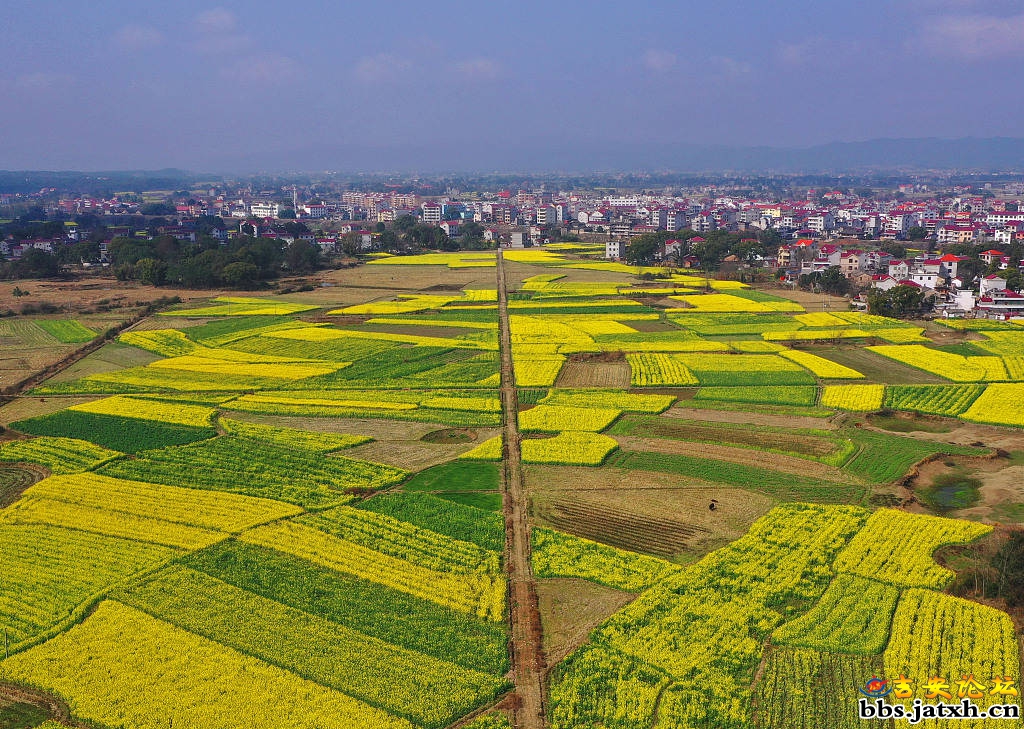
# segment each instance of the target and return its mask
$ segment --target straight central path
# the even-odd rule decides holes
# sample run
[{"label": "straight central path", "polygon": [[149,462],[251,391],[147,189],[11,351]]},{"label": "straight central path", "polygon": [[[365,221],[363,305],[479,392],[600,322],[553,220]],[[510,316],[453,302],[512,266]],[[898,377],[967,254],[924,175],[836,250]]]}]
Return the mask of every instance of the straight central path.
[{"label": "straight central path", "polygon": [[535,583],[532,568],[528,499],[522,470],[517,395],[514,376],[505,273],[502,253],[499,249],[496,260],[501,364],[501,397],[504,419],[504,470],[503,507],[506,523],[506,569],[508,574],[512,661],[517,702],[515,707],[514,724],[517,729],[543,729],[546,725],[544,714],[545,700],[545,662],[542,647],[542,631]]}]

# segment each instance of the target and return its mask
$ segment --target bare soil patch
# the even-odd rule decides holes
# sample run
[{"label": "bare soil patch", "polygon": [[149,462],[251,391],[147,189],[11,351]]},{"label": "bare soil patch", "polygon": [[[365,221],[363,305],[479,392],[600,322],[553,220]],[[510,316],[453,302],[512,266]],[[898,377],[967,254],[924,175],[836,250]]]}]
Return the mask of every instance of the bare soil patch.
[{"label": "bare soil patch", "polygon": [[564,364],[555,383],[557,387],[589,387],[612,388],[628,388],[630,384],[631,369],[627,361],[574,361],[570,360]]},{"label": "bare soil patch", "polygon": [[695,544],[707,539],[711,533],[705,528],[673,519],[643,514],[636,514],[605,506],[588,499],[577,499],[575,495],[548,495],[535,499],[534,510],[537,519],[558,529],[624,549],[651,554],[670,559]]},{"label": "bare soil patch", "polygon": [[546,273],[556,273],[564,275],[558,282],[604,282],[617,283],[623,285],[632,285],[641,283],[639,278],[630,274],[603,270],[575,269],[560,266],[556,268],[546,267],[509,261],[504,261],[509,290],[519,289],[519,283],[526,278]]},{"label": "bare soil patch", "polygon": [[81,345],[44,346],[27,348],[20,344],[0,344],[0,388],[12,385],[20,381],[33,372],[41,370],[74,351]]},{"label": "bare soil patch", "polygon": [[[99,349],[76,362],[47,380],[47,382],[63,382],[76,380],[90,375],[114,371],[122,369],[147,365],[163,358],[158,355],[141,349],[114,341],[106,343]],[[151,317],[145,321],[150,321],[157,317]]]},{"label": "bare soil patch", "polygon": [[104,396],[61,396],[55,397],[51,396],[41,397],[21,396],[14,399],[0,407],[0,424],[7,425],[16,421],[32,417],[47,415],[75,405],[91,401]]},{"label": "bare soil patch", "polygon": [[371,317],[358,315],[327,315],[322,313],[318,313],[308,317],[301,317],[304,321],[308,321],[312,323],[328,323],[334,325],[345,327],[359,325]]},{"label": "bare soil patch", "polygon": [[[164,297],[178,296],[184,301],[192,302],[226,294],[222,291],[201,291],[168,287],[155,287],[133,282],[119,281],[111,275],[87,275],[76,281],[44,280],[21,280],[14,282],[0,282],[0,302],[18,302],[24,304],[51,302],[63,307],[73,313],[86,309],[92,309],[103,302],[124,303],[134,307],[138,301],[148,303]],[[29,297],[15,298],[12,291],[16,286],[29,292]],[[239,292],[231,292],[235,295],[247,295]]]},{"label": "bare soil patch", "polygon": [[15,502],[25,490],[48,475],[46,470],[38,467],[34,468],[27,466],[1,464],[0,469],[0,508],[3,508]]},{"label": "bare soil patch", "polygon": [[425,443],[440,444],[467,443],[476,441],[477,437],[476,432],[469,428],[448,428],[448,429],[433,431],[424,435],[421,439]]},{"label": "bare soil patch", "polygon": [[[970,423],[959,421],[948,421],[954,427],[951,431],[944,433],[934,433],[919,431],[900,433],[902,437],[914,438],[919,440],[934,441],[962,445],[977,445],[1009,451],[1024,450],[1024,431],[1016,429]],[[872,430],[887,431],[878,429],[868,426]]]},{"label": "bare soil patch", "polygon": [[882,413],[867,416],[867,421],[876,428],[892,432],[903,433],[923,432],[928,433],[950,433],[956,426],[956,421],[948,418],[912,413],[886,411]]},{"label": "bare soil patch", "polygon": [[[931,461],[919,466],[917,475],[908,486],[914,491],[927,488],[937,480],[952,473],[960,473],[980,481],[978,503],[972,507],[955,511],[953,516],[991,523],[1024,524],[1024,464],[1017,458],[1012,459],[1001,457],[988,459],[959,456],[951,456]],[[927,511],[920,503],[912,503],[910,511]]]},{"label": "bare soil patch", "polygon": [[443,445],[414,441],[379,440],[342,451],[340,455],[396,466],[411,471],[417,471],[449,461],[472,448],[474,444],[459,444]]},{"label": "bare soil patch", "polygon": [[[773,506],[773,500],[764,495],[737,488],[725,488],[669,474],[609,468],[593,469],[578,467],[529,465],[526,469],[527,482],[534,500],[534,508],[541,521],[546,521],[545,512],[552,513],[548,504],[565,502],[619,515],[670,522],[681,528],[693,528],[694,534],[673,557],[677,559],[689,559],[742,536],[753,522]],[[639,536],[628,530],[611,530],[607,535],[595,518],[574,518],[564,510],[559,518],[561,526],[548,522],[550,526],[601,541],[608,539],[632,541],[634,550],[647,538],[641,529]],[[718,501],[713,512],[709,508],[712,498]]]},{"label": "bare soil patch", "polygon": [[744,423],[720,423],[674,418],[647,418],[627,415],[615,425],[616,431],[640,437],[671,439],[704,443],[715,443],[763,450],[770,449],[813,458],[820,458],[833,454],[837,449],[835,442],[827,438],[796,430],[771,429],[765,426],[754,426]]},{"label": "bare soil patch", "polygon": [[583,644],[592,630],[602,622],[634,599],[635,595],[580,579],[562,578],[537,579],[537,590],[543,630],[543,647],[551,665],[561,661],[573,650]]},{"label": "bare soil patch", "polygon": [[456,338],[467,333],[467,328],[436,326],[372,324],[368,323],[359,326],[359,330],[377,332],[389,334],[449,338]]}]

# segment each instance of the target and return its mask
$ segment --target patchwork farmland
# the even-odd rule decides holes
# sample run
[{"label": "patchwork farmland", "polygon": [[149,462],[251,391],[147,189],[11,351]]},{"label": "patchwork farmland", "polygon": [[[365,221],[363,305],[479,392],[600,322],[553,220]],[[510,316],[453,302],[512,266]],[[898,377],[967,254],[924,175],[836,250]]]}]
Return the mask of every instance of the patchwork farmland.
[{"label": "patchwork farmland", "polygon": [[[1024,326],[1009,322],[905,322],[832,307],[810,312],[780,291],[688,274],[602,262],[572,247],[373,258],[360,268],[329,273],[331,286],[306,294],[217,297],[172,307],[139,322],[63,372],[21,392],[0,407],[0,580],[0,724],[23,714],[96,729],[184,727],[318,727],[631,729],[853,727],[859,688],[871,677],[959,680],[970,673],[986,687],[1020,685],[1020,611],[984,583],[1024,515]],[[23,322],[8,325],[10,335],[79,346],[95,331],[80,322]],[[979,705],[1017,701],[1017,696],[986,691]],[[979,720],[946,726],[1012,726],[1014,722]]]}]

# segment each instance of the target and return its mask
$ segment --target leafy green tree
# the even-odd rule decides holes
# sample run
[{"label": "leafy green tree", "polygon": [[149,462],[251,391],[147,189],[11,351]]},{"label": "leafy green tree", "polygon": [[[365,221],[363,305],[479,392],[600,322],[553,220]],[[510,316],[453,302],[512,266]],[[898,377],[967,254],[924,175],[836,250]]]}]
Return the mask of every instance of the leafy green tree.
[{"label": "leafy green tree", "polygon": [[154,258],[159,256],[152,241],[121,237],[116,237],[109,242],[107,248],[107,255],[112,265],[134,264],[143,258]]},{"label": "leafy green tree", "polygon": [[303,240],[297,240],[288,245],[285,256],[285,262],[289,270],[296,273],[307,273],[316,269],[319,265],[320,249],[316,244]]},{"label": "leafy green tree", "polygon": [[879,246],[880,251],[887,253],[897,260],[903,260],[907,258],[908,253],[906,247],[894,241],[886,241]]},{"label": "leafy green tree", "polygon": [[173,215],[177,212],[175,206],[168,203],[150,203],[141,206],[140,211],[142,215],[151,216],[160,216]]},{"label": "leafy green tree", "polygon": [[339,241],[339,246],[344,254],[350,256],[355,256],[360,252],[361,246],[361,237],[358,233],[350,232],[342,236]]},{"label": "leafy green tree", "polygon": [[200,216],[196,222],[196,231],[201,235],[208,235],[214,230],[225,230],[226,224],[221,216]]},{"label": "leafy green tree", "polygon": [[784,244],[784,240],[780,234],[773,228],[769,228],[762,230],[758,230],[757,237],[766,250],[772,249],[776,249]]},{"label": "leafy green tree", "polygon": [[22,254],[21,258],[13,262],[15,278],[46,278],[56,276],[59,272],[59,266],[56,256],[46,251],[34,248],[30,248]]},{"label": "leafy green tree", "polygon": [[459,241],[460,248],[464,250],[477,250],[490,247],[488,243],[483,239],[484,229],[482,225],[474,221],[469,221],[462,224],[460,228]]},{"label": "leafy green tree", "polygon": [[837,266],[831,266],[824,270],[801,275],[798,281],[800,288],[813,291],[820,291],[834,295],[845,295],[849,291],[850,283]]},{"label": "leafy green tree", "polygon": [[296,220],[296,211],[290,208],[286,208],[279,211],[278,219]]},{"label": "leafy green tree", "polygon": [[652,262],[656,253],[657,253],[662,245],[655,235],[644,234],[632,239],[627,245],[624,257],[627,262],[632,265],[646,265]]},{"label": "leafy green tree", "polygon": [[88,240],[83,240],[72,244],[60,246],[57,251],[57,257],[60,264],[78,264],[84,262],[92,262],[98,260],[100,256],[100,251],[98,243]]},{"label": "leafy green tree", "polygon": [[172,270],[171,279],[186,287],[193,288],[211,288],[220,284],[223,268],[230,262],[225,251],[208,250],[201,252],[194,256],[185,258]]},{"label": "leafy green tree", "polygon": [[928,234],[927,229],[922,226],[912,226],[907,229],[907,238],[912,241],[924,241]]},{"label": "leafy green tree", "polygon": [[731,252],[746,263],[751,264],[760,256],[764,254],[765,250],[764,244],[760,241],[756,239],[743,239],[731,248]]},{"label": "leafy green tree", "polygon": [[237,261],[228,264],[224,267],[221,274],[224,284],[230,287],[237,288],[252,288],[258,284],[260,279],[260,273],[258,267],[251,263],[243,261]]},{"label": "leafy green tree", "polygon": [[971,244],[959,243],[945,246],[943,250],[947,253],[959,256],[976,256],[979,251],[977,247]]},{"label": "leafy green tree", "polygon": [[416,226],[418,221],[416,217],[409,215],[403,215],[395,219],[393,226],[395,230],[402,234],[405,234]]},{"label": "leafy green tree", "polygon": [[167,279],[168,266],[164,261],[151,258],[145,258],[138,261],[134,267],[134,277],[143,283],[155,286],[160,286],[165,284]]},{"label": "leafy green tree", "polygon": [[916,286],[898,285],[886,291],[872,289],[867,292],[868,309],[869,313],[896,318],[904,317],[920,312],[924,304],[925,296],[924,290]]},{"label": "leafy green tree", "polygon": [[723,231],[712,231],[705,236],[703,241],[698,241],[692,245],[692,253],[699,259],[701,267],[707,271],[717,270],[723,260],[729,253],[732,246],[738,242],[738,237]]},{"label": "leafy green tree", "polygon": [[286,234],[296,238],[304,234],[308,234],[310,231],[306,223],[301,221],[291,221],[281,225]]},{"label": "leafy green tree", "polygon": [[985,264],[980,258],[972,257],[961,261],[957,265],[957,274],[965,283],[970,284],[985,270]]}]

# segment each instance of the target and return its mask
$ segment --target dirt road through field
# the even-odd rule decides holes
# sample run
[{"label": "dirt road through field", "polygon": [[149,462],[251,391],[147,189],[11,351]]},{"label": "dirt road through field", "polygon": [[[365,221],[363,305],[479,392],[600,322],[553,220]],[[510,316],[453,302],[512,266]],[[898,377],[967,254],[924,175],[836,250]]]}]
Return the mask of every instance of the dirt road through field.
[{"label": "dirt road through field", "polygon": [[522,469],[519,432],[517,423],[518,405],[514,378],[504,265],[500,250],[497,255],[497,282],[499,305],[501,364],[501,396],[504,419],[504,461],[503,506],[506,523],[506,566],[509,582],[509,600],[513,671],[516,695],[515,722],[516,729],[543,729],[546,725],[545,717],[544,680],[545,663],[542,646],[542,632],[536,586],[532,570],[528,501]]}]

